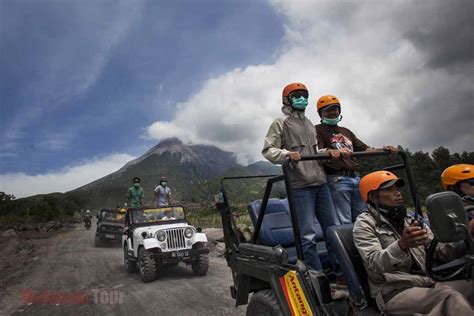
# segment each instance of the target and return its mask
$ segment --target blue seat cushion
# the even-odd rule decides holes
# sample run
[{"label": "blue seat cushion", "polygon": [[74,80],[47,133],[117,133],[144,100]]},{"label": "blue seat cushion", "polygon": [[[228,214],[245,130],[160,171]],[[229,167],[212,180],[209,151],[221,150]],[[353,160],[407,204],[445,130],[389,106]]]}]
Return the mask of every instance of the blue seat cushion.
[{"label": "blue seat cushion", "polygon": [[[269,199],[259,235],[260,242],[265,245],[272,246],[280,245],[286,248],[294,246],[293,229],[292,229],[290,213],[289,213],[287,200],[273,199]],[[251,219],[254,225],[256,225],[259,212],[260,212],[261,200],[257,200],[249,204],[248,208]]]},{"label": "blue seat cushion", "polygon": [[[297,259],[290,213],[287,199],[279,199],[273,198],[268,200],[268,202],[259,235],[259,240],[263,245],[272,246],[280,245],[288,250],[289,259],[289,263],[295,263]],[[320,225],[317,221],[317,233],[316,235],[318,253],[324,268],[331,266],[323,236],[323,233]],[[249,204],[248,207],[249,214],[254,226],[256,225],[262,202],[261,200],[256,200]]]}]

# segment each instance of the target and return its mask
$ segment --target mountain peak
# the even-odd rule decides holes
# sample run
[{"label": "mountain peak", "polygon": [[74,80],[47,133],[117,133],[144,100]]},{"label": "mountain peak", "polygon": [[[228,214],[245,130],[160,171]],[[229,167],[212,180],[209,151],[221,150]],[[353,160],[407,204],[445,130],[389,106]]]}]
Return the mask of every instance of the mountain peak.
[{"label": "mountain peak", "polygon": [[159,142],[158,146],[161,147],[171,146],[176,145],[181,145],[184,143],[181,140],[176,137],[172,137],[163,140]]}]

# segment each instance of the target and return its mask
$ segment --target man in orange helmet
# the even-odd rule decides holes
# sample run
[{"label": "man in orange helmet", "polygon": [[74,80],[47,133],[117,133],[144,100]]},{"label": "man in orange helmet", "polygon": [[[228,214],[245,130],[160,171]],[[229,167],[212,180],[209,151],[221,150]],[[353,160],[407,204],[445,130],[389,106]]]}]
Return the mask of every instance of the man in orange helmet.
[{"label": "man in orange helmet", "polygon": [[[452,191],[458,194],[462,199],[465,206],[474,206],[474,165],[470,164],[457,164],[449,167],[445,169],[441,175],[441,181],[443,186],[445,190]],[[474,234],[474,211],[468,211],[468,217],[470,221],[470,228],[472,233]]]},{"label": "man in orange helmet", "polygon": [[[358,165],[356,161],[350,158],[352,152],[364,151],[372,149],[362,141],[349,129],[338,125],[342,118],[340,101],[336,96],[330,95],[325,95],[320,97],[317,103],[317,109],[318,113],[321,118],[321,124],[316,125],[319,148],[326,148],[326,151],[334,158],[325,164],[324,168],[327,176],[328,183],[334,204],[339,220],[342,224],[352,223],[363,210],[366,206],[359,194],[359,184],[360,178],[357,171]],[[398,152],[397,148],[390,146],[385,146],[384,149],[394,153]]]},{"label": "man in orange helmet", "polygon": [[445,190],[452,191],[460,195],[463,200],[465,206],[474,205],[474,165],[470,164],[457,164],[449,167],[445,169],[441,175],[441,181],[443,186]]},{"label": "man in orange helmet", "polygon": [[[308,103],[308,91],[305,85],[301,83],[290,83],[283,89],[282,98],[282,111],[284,116],[274,120],[266,135],[262,152],[263,156],[274,164],[281,164],[288,156],[293,162],[290,177],[294,195],[298,221],[305,263],[314,270],[323,271],[316,245],[316,229],[315,218],[319,219],[324,236],[328,227],[339,224],[334,208],[323,168],[318,161],[299,161],[303,155],[313,155],[318,152],[316,131],[313,124],[305,115],[305,109]],[[339,268],[330,244],[326,242],[329,255],[336,271]]]},{"label": "man in orange helmet", "polygon": [[[362,259],[368,275],[371,293],[381,311],[388,314],[410,314],[414,313],[436,315],[471,315],[474,311],[469,299],[474,299],[473,282],[462,280],[446,282],[436,282],[427,275],[425,268],[426,250],[433,238],[433,234],[427,226],[421,228],[415,219],[408,217],[399,188],[404,185],[404,181],[389,171],[377,171],[364,176],[360,182],[360,192],[363,199],[367,204],[367,208],[357,219],[354,225],[353,234],[354,243]],[[461,244],[439,244],[436,250],[436,258],[443,261],[448,261],[463,253],[465,247]]]}]

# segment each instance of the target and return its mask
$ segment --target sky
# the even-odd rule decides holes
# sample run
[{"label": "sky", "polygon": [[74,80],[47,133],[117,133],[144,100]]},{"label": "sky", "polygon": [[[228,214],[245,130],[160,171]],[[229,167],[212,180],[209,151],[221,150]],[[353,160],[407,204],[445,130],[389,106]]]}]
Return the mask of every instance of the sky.
[{"label": "sky", "polygon": [[316,125],[319,121],[314,102],[322,95],[333,94],[340,99],[343,119],[340,125],[350,128],[361,139],[371,146],[400,145],[414,151],[429,151],[443,145],[453,152],[473,151],[474,49],[474,2],[469,0],[394,1],[214,0],[142,1],[2,0],[0,8],[0,190],[21,197],[41,193],[68,191],[115,171],[163,139],[175,136],[188,143],[213,145],[235,153],[240,163],[245,164],[264,159],[260,153],[266,131],[273,120],[281,115],[281,90],[288,83],[296,81],[305,83],[310,93],[307,115]]}]

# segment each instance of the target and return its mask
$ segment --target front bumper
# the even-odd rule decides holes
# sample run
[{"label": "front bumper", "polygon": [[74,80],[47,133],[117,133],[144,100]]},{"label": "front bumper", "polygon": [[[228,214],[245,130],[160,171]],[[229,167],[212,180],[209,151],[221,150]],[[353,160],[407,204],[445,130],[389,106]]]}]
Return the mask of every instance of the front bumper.
[{"label": "front bumper", "polygon": [[153,252],[150,257],[160,262],[166,264],[166,263],[187,262],[194,262],[199,255],[204,254],[208,254],[210,249],[184,249],[186,250],[181,250],[165,252]]},{"label": "front bumper", "polygon": [[106,232],[102,231],[100,232],[96,232],[96,238],[103,240],[120,241],[123,235],[123,233],[119,233],[116,231],[111,232],[105,231]]}]

